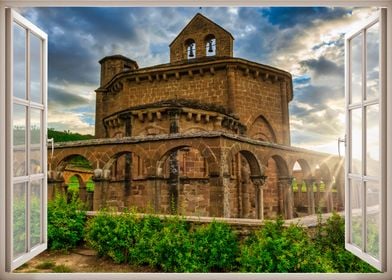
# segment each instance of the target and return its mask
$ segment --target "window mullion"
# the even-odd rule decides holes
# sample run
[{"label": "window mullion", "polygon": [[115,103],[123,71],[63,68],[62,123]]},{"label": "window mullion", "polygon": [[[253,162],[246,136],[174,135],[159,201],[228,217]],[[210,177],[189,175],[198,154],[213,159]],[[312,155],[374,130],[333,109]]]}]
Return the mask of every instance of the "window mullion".
[{"label": "window mullion", "polygon": [[367,200],[366,197],[366,189],[367,187],[364,178],[366,171],[366,135],[367,131],[366,124],[366,108],[364,103],[366,96],[366,86],[367,88],[366,79],[366,68],[367,64],[366,57],[366,40],[367,34],[366,29],[363,29],[362,46],[362,96],[361,100],[362,122],[362,178],[361,182],[362,194],[363,198],[362,205],[362,248],[363,252],[367,252],[366,239],[367,241],[366,222],[367,224],[366,209]]},{"label": "window mullion", "polygon": [[26,150],[26,154],[27,168],[26,173],[28,176],[28,181],[26,187],[27,187],[26,196],[26,252],[29,252],[31,247],[30,240],[30,223],[31,207],[30,203],[31,191],[30,182],[31,184],[30,171],[30,156],[31,158],[30,151],[31,136],[30,129],[31,122],[30,91],[30,54],[29,56],[30,50],[30,33],[28,29],[26,29],[26,94],[28,103],[27,110],[27,119],[26,130],[27,134],[26,143],[27,141]]}]

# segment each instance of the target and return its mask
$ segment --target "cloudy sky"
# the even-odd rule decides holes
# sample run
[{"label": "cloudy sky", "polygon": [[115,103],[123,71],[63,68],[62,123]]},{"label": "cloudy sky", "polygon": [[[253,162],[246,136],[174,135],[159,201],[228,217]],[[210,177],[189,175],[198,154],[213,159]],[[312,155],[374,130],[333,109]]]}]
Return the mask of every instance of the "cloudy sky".
[{"label": "cloudy sky", "polygon": [[328,8],[217,8],[176,8],[38,8],[21,10],[21,13],[46,32],[49,37],[49,89],[48,93],[49,105],[48,121],[50,127],[60,130],[69,130],[85,134],[94,134],[95,90],[98,86],[100,70],[98,61],[106,55],[121,54],[137,61],[140,67],[169,62],[169,44],[196,13],[200,12],[232,33],[235,39],[234,56],[243,58],[283,69],[292,73],[294,86],[294,98],[290,105],[290,116],[292,145],[329,152],[337,153],[337,138],[344,135],[344,34],[357,23],[374,13],[374,9]]}]

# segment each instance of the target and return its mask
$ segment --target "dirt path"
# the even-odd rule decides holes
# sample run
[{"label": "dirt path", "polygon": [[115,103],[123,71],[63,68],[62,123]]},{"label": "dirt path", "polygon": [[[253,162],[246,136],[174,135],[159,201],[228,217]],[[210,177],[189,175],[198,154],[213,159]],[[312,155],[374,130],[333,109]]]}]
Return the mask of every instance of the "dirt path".
[{"label": "dirt path", "polygon": [[110,258],[98,258],[95,251],[87,248],[78,248],[66,253],[58,251],[51,251],[47,250],[36,257],[16,270],[14,272],[33,273],[42,272],[47,273],[51,273],[55,272],[59,273],[78,272],[158,272],[148,267],[138,266],[123,264],[115,264]]}]

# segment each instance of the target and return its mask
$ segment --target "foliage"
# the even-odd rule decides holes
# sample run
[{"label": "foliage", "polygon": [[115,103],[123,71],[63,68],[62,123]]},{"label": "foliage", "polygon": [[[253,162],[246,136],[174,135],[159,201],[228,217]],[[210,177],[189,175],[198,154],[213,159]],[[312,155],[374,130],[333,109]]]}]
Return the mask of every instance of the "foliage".
[{"label": "foliage", "polygon": [[55,250],[62,249],[67,250],[80,244],[83,239],[83,234],[86,218],[86,214],[81,203],[76,196],[71,197],[71,202],[67,203],[67,198],[63,195],[59,195],[53,200],[48,202],[48,242],[49,248]]},{"label": "foliage", "polygon": [[53,128],[48,128],[48,139],[53,138],[55,142],[66,142],[70,141],[87,140],[95,138],[93,136],[88,134],[86,135],[84,135],[77,133],[70,132],[69,130],[65,131],[57,131]]},{"label": "foliage", "polygon": [[228,224],[214,221],[212,223],[198,227],[194,233],[194,254],[199,268],[198,271],[206,272],[211,271],[233,271],[236,267],[236,259],[239,253],[239,244],[236,236]]},{"label": "foliage", "polygon": [[317,232],[315,243],[320,253],[331,262],[333,270],[340,272],[378,272],[374,268],[346,250],[344,245],[345,241],[344,238],[345,234],[344,223],[344,219],[338,214],[334,213],[327,221],[325,225],[318,224],[318,234]]},{"label": "foliage", "polygon": [[117,215],[103,211],[88,222],[85,238],[89,245],[98,252],[99,256],[108,256],[118,263],[129,263],[135,265],[147,265],[161,271],[170,272],[231,272],[235,271],[250,272],[375,272],[375,270],[344,249],[344,221],[340,216],[334,215],[324,224],[319,223],[315,238],[311,239],[305,229],[298,225],[284,226],[283,220],[265,222],[262,228],[242,241],[238,240],[230,226],[224,223],[215,221],[209,224],[192,226],[178,216],[162,219],[152,215],[145,216],[141,218],[130,212]]},{"label": "foliage", "polygon": [[194,231],[190,230],[189,224],[179,217],[167,218],[162,220],[155,216],[149,215],[138,219],[133,213],[124,213],[117,215],[104,211],[88,222],[85,238],[89,245],[98,252],[99,256],[108,256],[118,263],[130,263],[140,265],[148,265],[164,271],[183,272],[189,272],[228,271],[235,267],[235,263],[238,252],[238,243],[235,235],[228,225],[214,222],[208,225],[199,227]]},{"label": "foliage", "polygon": [[279,219],[274,222],[267,222],[251,241],[245,243],[242,248],[240,259],[240,270],[244,272],[323,272],[332,271],[329,262],[324,260],[318,253],[304,229],[297,225],[291,225],[285,228],[283,220]]}]

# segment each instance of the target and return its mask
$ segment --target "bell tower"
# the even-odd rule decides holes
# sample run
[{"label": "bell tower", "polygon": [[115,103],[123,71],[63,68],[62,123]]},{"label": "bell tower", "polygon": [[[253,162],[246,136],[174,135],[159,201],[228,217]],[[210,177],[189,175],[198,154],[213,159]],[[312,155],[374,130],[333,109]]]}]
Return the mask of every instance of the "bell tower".
[{"label": "bell tower", "polygon": [[170,45],[170,62],[172,63],[207,57],[233,57],[233,44],[234,38],[230,33],[198,12],[192,19],[172,42]]}]

